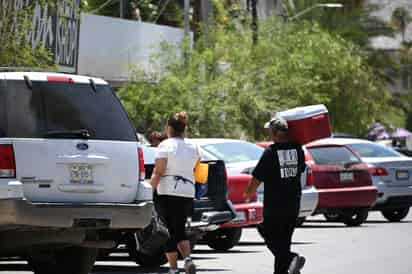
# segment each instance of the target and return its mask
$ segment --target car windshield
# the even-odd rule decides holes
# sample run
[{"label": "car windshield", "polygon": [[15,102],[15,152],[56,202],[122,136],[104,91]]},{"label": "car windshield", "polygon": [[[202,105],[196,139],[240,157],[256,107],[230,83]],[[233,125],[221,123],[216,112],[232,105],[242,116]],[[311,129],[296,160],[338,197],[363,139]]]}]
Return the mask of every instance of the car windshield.
[{"label": "car windshield", "polygon": [[63,83],[32,81],[32,88],[28,88],[24,81],[8,80],[6,85],[0,85],[0,137],[29,138],[82,138],[104,140],[131,141],[137,141],[134,129],[120,103],[108,85],[96,85],[94,90],[90,84],[72,83]]},{"label": "car windshield", "polygon": [[362,157],[367,158],[378,158],[395,157],[399,157],[402,155],[401,154],[392,149],[379,144],[371,143],[361,143],[357,144],[352,144],[348,145],[350,148]]},{"label": "car windshield", "polygon": [[207,152],[211,154],[220,160],[222,160],[228,163],[233,163],[249,161],[255,161],[259,160],[264,150],[264,149],[254,144],[246,142],[242,142],[229,142],[210,144],[200,146]]},{"label": "car windshield", "polygon": [[321,165],[336,165],[340,166],[347,165],[353,163],[358,163],[360,162],[359,158],[354,155],[350,150],[342,146],[332,146],[328,147],[320,147],[308,148],[309,151],[316,164]]}]

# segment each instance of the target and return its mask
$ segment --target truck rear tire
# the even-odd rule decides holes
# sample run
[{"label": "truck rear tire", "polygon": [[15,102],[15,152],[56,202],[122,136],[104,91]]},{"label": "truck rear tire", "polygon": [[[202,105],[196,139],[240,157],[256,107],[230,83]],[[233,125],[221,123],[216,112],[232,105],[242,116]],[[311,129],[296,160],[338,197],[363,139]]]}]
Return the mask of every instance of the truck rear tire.
[{"label": "truck rear tire", "polygon": [[327,222],[338,222],[342,221],[342,216],[340,214],[336,213],[325,213],[324,216]]},{"label": "truck rear tire", "polygon": [[348,226],[350,227],[354,227],[359,226],[365,222],[367,220],[368,216],[368,209],[357,209],[352,212],[343,214],[342,219],[343,217],[343,223]]},{"label": "truck rear tire", "polygon": [[48,257],[29,258],[29,264],[32,268],[35,274],[53,274],[57,273],[62,274],[89,274],[92,269],[97,257],[98,250],[94,248],[71,247],[66,249],[57,250],[53,253],[47,256]]},{"label": "truck rear tire", "polygon": [[394,209],[386,210],[382,210],[381,212],[384,217],[390,222],[399,222],[408,216],[410,208],[408,207],[404,208]]},{"label": "truck rear tire", "polygon": [[208,232],[206,236],[206,241],[209,247],[210,247],[215,250],[220,251],[226,251],[232,248],[239,243],[242,233],[242,229],[237,227],[233,227],[235,228],[227,228],[219,229],[215,231],[211,232]]}]

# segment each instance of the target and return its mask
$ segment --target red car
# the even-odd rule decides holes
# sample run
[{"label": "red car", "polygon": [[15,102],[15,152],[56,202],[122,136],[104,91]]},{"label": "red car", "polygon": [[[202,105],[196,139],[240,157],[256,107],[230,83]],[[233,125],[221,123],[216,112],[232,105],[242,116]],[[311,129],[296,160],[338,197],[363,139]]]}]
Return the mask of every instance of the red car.
[{"label": "red car", "polygon": [[344,145],[333,143],[333,139],[325,139],[310,143],[305,146],[305,155],[307,164],[311,167],[312,172],[308,176],[308,180],[312,180],[319,193],[319,199],[315,214],[324,214],[327,220],[332,221],[341,221],[349,226],[359,226],[368,218],[368,210],[375,204],[377,197],[377,190],[373,185],[371,176],[367,165],[349,148]]},{"label": "red car", "polygon": [[216,250],[223,251],[229,250],[239,242],[242,232],[242,228],[259,224],[263,221],[263,204],[259,202],[256,195],[248,202],[242,197],[251,178],[248,173],[255,167],[263,151],[263,149],[254,144],[240,140],[224,139],[210,139],[190,139],[199,146],[203,160],[224,160],[227,170],[228,192],[228,198],[232,203],[237,215],[235,219],[221,226],[218,230],[207,233],[203,240],[212,248]]}]

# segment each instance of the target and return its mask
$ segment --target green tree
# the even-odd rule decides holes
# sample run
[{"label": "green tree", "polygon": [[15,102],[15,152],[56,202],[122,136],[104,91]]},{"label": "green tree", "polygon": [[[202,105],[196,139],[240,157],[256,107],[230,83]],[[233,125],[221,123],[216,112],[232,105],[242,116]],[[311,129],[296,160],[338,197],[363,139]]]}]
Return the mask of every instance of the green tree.
[{"label": "green tree", "polygon": [[202,36],[191,51],[187,43],[180,47],[165,46],[153,60],[151,72],[137,71],[132,82],[121,90],[119,95],[139,130],[147,131],[163,129],[166,117],[175,111],[186,110],[191,114],[191,134],[195,136],[212,137],[244,137],[254,140],[263,138],[262,125],[274,112],[296,106],[323,103],[329,108],[334,129],[341,132],[362,134],[370,123],[382,116],[385,111],[388,97],[381,80],[376,77],[363,56],[359,55],[359,47],[338,36],[332,35],[317,25],[309,23],[284,24],[273,18],[259,27],[259,39],[254,45],[250,29],[213,28],[206,36]]},{"label": "green tree", "polygon": [[[34,3],[16,9],[15,1],[2,1],[5,3],[0,6],[0,66],[5,67],[11,66],[16,67],[50,68],[55,65],[54,64],[51,52],[43,45],[33,48],[30,42],[26,38],[27,33],[31,30],[32,17],[33,13]],[[44,5],[47,0],[44,0],[39,2]]]},{"label": "green tree", "polygon": [[[125,8],[127,18],[133,19],[133,10],[137,9],[142,20],[142,21],[156,23],[164,25],[176,26],[180,27],[183,26],[183,20],[184,16],[183,11],[183,1],[171,0],[130,0],[124,2],[128,5]],[[99,15],[118,17],[120,16],[120,2],[117,0],[110,1],[106,0],[83,0],[82,4],[84,12],[93,12]]]}]

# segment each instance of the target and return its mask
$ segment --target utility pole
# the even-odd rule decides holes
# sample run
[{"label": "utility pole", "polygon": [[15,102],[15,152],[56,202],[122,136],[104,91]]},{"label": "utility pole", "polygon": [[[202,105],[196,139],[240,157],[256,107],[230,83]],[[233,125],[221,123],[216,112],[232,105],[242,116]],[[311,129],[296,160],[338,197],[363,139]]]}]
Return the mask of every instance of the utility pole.
[{"label": "utility pole", "polygon": [[127,14],[128,4],[128,0],[119,0],[119,10],[120,18],[126,18]]},{"label": "utility pole", "polygon": [[204,28],[203,30],[207,36],[207,34],[211,18],[211,7],[210,0],[194,0],[193,8],[194,12],[193,16],[194,18],[194,23],[195,39],[199,38],[198,37],[198,33],[199,33],[201,29],[202,24]]},{"label": "utility pole", "polygon": [[190,32],[190,20],[189,16],[190,12],[190,0],[184,0],[184,24],[185,36],[188,36]]},{"label": "utility pole", "polygon": [[210,0],[200,0],[201,2],[201,8],[202,12],[201,13],[202,21],[204,22],[205,32],[206,33],[208,33],[210,21],[211,20],[210,15],[211,17],[210,10]]},{"label": "utility pole", "polygon": [[252,21],[251,25],[252,29],[252,35],[253,43],[256,44],[258,40],[258,19],[257,8],[257,4],[258,0],[251,0],[251,2],[252,8],[251,6],[252,14]]}]

